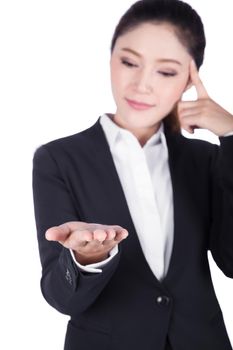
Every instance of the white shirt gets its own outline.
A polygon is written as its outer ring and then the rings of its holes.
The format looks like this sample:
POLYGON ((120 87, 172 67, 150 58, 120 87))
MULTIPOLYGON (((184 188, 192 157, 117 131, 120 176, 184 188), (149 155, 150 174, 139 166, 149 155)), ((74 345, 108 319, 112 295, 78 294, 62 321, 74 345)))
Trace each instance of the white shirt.
MULTIPOLYGON (((163 123, 157 132, 149 139, 142 148, 136 137, 129 131, 120 127, 112 121, 112 115, 103 114, 100 119, 100 123, 106 136, 117 172, 124 192, 130 213, 142 248, 144 254, 152 271, 159 280, 163 279, 167 273, 170 261, 174 238, 173 195, 168 162, 168 151, 164 132, 163 123)), ((118 252, 118 246, 115 246, 109 253, 108 259, 98 263, 90 264, 83 266, 76 261, 72 250, 70 250, 74 262, 84 271, 92 273, 102 273, 101 267, 108 263, 118 252)), ((233 132, 228 132, 223 137, 232 136, 233 132)))
MULTIPOLYGON (((174 229, 173 208, 173 195, 168 160, 168 151, 162 123, 160 128, 146 143, 142 148, 137 138, 129 131, 120 127, 112 121, 112 115, 103 114, 100 119, 100 123, 106 136, 110 149, 125 196, 130 213, 145 257, 154 275, 160 280, 164 278, 168 270, 173 244, 174 229)), ((108 263, 118 252, 117 246, 111 250, 109 258, 99 263, 91 264, 83 266, 75 260, 73 252, 71 251, 72 256, 77 265, 86 272, 102 272, 101 267, 108 263)))

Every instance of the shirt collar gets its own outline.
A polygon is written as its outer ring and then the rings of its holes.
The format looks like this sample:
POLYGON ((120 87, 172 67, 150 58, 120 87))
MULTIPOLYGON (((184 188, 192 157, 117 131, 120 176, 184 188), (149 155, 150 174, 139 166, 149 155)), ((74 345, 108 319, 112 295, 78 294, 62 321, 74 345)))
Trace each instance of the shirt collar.
MULTIPOLYGON (((113 120, 113 115, 104 113, 100 118, 100 123, 103 128, 104 131, 109 145, 111 150, 112 150, 118 137, 135 137, 131 132, 117 125, 113 120)), ((161 142, 165 148, 167 148, 165 135, 164 132, 164 125, 162 122, 157 132, 152 135, 147 141, 143 147, 143 149, 153 146, 161 142)))

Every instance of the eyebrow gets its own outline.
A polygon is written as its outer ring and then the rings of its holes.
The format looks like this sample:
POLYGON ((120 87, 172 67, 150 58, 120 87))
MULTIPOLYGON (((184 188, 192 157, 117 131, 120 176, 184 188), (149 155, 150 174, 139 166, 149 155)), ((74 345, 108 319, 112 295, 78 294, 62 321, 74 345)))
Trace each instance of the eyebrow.
MULTIPOLYGON (((157 62, 162 63, 170 63, 168 62, 179 64, 177 65, 182 65, 180 61, 174 59, 166 58, 160 58, 162 59, 158 59, 157 62)), ((142 57, 142 55, 132 49, 128 48, 123 48, 120 50, 125 51, 131 53, 135 55, 140 58, 142 57)))

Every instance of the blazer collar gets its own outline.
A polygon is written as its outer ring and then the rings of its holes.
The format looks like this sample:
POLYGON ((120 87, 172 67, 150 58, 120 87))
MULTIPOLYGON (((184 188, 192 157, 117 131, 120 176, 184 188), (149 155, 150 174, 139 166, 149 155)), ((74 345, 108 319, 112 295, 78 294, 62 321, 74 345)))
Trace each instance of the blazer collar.
POLYGON ((103 170, 101 177, 104 184, 104 200, 108 207, 106 212, 108 213, 108 219, 104 222, 107 224, 114 224, 122 226, 128 230, 129 236, 119 246, 125 258, 131 260, 131 263, 137 266, 137 271, 143 279, 150 279, 151 283, 155 284, 164 290, 164 292, 169 292, 166 288, 172 279, 177 278, 182 268, 179 264, 179 255, 182 254, 181 247, 183 247, 183 238, 181 234, 183 231, 181 218, 185 211, 186 200, 182 199, 186 197, 186 194, 183 195, 183 187, 182 167, 179 166, 184 147, 183 136, 177 133, 172 133, 164 124, 164 131, 167 143, 169 164, 173 190, 174 212, 174 238, 172 254, 167 274, 162 282, 157 279, 152 272, 143 254, 133 221, 132 220, 124 193, 115 166, 107 139, 100 122, 100 116, 95 124, 85 131, 86 136, 88 136, 88 143, 91 143, 91 149, 93 149, 93 154, 103 170))
MULTIPOLYGON (((104 113, 99 119, 101 125, 104 131, 107 140, 110 147, 111 151, 113 150, 118 137, 128 138, 133 137, 135 137, 130 131, 126 130, 118 125, 113 121, 113 115, 109 113, 110 114, 104 113)), ((164 126, 162 122, 160 126, 160 127, 156 133, 150 137, 150 139, 144 144, 143 148, 146 148, 157 143, 162 142, 163 146, 167 149, 166 140, 164 132, 164 126)))

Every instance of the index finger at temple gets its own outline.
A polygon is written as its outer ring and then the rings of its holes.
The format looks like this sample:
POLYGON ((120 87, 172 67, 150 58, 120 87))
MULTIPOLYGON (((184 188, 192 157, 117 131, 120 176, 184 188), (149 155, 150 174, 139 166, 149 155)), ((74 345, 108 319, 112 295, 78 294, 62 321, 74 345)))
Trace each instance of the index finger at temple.
POLYGON ((190 64, 190 76, 193 83, 196 89, 197 93, 197 95, 198 99, 202 99, 207 98, 209 97, 206 89, 201 79, 200 79, 198 71, 195 63, 193 59, 190 64))

